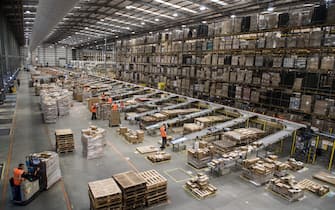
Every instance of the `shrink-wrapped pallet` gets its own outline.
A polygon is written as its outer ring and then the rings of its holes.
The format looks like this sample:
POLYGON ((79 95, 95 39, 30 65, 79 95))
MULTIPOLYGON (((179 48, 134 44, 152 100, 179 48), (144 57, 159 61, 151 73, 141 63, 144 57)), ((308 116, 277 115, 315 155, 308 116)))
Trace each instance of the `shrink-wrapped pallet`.
POLYGON ((105 137, 105 129, 99 128, 94 127, 96 126, 91 126, 91 128, 82 130, 82 134, 81 139, 83 147, 83 156, 87 158, 88 159, 94 159, 102 157, 104 154, 104 146, 106 142, 105 137))

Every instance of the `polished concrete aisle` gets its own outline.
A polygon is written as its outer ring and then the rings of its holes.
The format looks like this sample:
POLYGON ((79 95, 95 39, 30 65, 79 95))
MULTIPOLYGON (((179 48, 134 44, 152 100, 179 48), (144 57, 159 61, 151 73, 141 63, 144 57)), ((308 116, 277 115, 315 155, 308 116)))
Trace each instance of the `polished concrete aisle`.
MULTIPOLYGON (((24 163, 26 155, 31 153, 52 149, 51 145, 47 137, 46 127, 42 122, 41 113, 39 107, 39 97, 34 96, 34 89, 28 87, 28 82, 30 74, 26 72, 21 72, 19 76, 21 80, 21 86, 18 90, 17 97, 17 103, 15 116, 14 129, 13 135, 11 140, 12 148, 12 152, 9 145, 5 155, 9 154, 10 161, 10 165, 5 168, 8 170, 8 176, 3 179, 1 183, 1 204, 0 209, 17 209, 34 210, 41 209, 64 210, 68 208, 63 194, 63 187, 62 182, 59 182, 49 190, 43 193, 27 206, 23 207, 13 205, 10 201, 10 191, 7 179, 12 176, 12 169, 20 163, 24 163), (5 193, 3 193, 5 189, 5 193)), ((1 148, 3 146, 1 141, 0 146, 1 148)))
MULTIPOLYGON (((174 153, 169 147, 166 151, 172 154, 172 160, 161 164, 153 164, 136 152, 136 147, 146 145, 158 145, 159 136, 150 136, 146 135, 144 143, 137 145, 128 144, 123 138, 116 133, 116 128, 108 128, 108 121, 91 121, 89 112, 85 103, 74 102, 70 110, 70 115, 59 118, 56 124, 43 124, 38 102, 40 98, 33 95, 33 89, 28 87, 28 73, 22 73, 21 77, 22 84, 18 94, 18 103, 16 115, 16 126, 14 134, 10 170, 20 162, 22 162, 27 154, 47 150, 54 150, 55 140, 54 133, 55 129, 68 128, 73 129, 75 140, 76 151, 60 155, 60 162, 63 179, 49 190, 42 193, 39 197, 26 207, 15 207, 9 201, 8 185, 6 195, 3 200, 5 205, 3 209, 32 209, 36 210, 55 209, 64 209, 89 210, 89 203, 87 182, 107 178, 114 174, 124 172, 129 170, 140 171, 155 169, 168 179, 169 204, 157 206, 150 209, 170 209, 203 210, 207 209, 216 210, 222 209, 233 210, 247 209, 252 210, 266 210, 271 209, 280 210, 284 209, 291 210, 333 210, 335 203, 334 194, 320 198, 306 191, 306 198, 299 202, 290 203, 283 199, 276 196, 269 192, 263 187, 258 187, 240 178, 240 171, 238 170, 221 177, 211 177, 210 182, 219 189, 216 196, 205 200, 199 201, 184 191, 183 186, 186 180, 200 172, 186 164, 186 152, 174 153), (97 125, 106 129, 107 133, 107 144, 104 157, 93 160, 87 160, 82 156, 81 135, 81 129, 86 128, 92 124, 97 125)), ((325 167, 308 165, 309 170, 299 173, 294 173, 299 179, 306 178, 312 179, 312 174, 319 170, 325 170, 325 167)), ((122 124, 133 129, 138 129, 138 125, 130 125, 126 120, 122 124)), ((1 190, 5 186, 2 181, 1 190)))

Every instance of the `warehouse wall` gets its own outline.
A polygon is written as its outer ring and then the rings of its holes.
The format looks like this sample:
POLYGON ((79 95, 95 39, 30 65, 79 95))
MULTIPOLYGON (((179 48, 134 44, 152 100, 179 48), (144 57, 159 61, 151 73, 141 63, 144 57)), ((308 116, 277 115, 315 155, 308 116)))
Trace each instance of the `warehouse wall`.
POLYGON ((72 53, 72 49, 68 47, 62 46, 53 45, 47 46, 48 45, 43 45, 38 47, 32 52, 31 61, 34 65, 45 66, 59 66, 63 67, 70 63, 71 60, 73 60, 72 53))
POLYGON ((5 17, 1 14, 0 15, 0 77, 1 79, 0 83, 0 87, 4 86, 3 80, 6 80, 9 76, 13 74, 18 67, 20 67, 21 61, 22 59, 19 53, 19 46, 17 41, 14 36, 14 34, 11 30, 9 26, 5 17))

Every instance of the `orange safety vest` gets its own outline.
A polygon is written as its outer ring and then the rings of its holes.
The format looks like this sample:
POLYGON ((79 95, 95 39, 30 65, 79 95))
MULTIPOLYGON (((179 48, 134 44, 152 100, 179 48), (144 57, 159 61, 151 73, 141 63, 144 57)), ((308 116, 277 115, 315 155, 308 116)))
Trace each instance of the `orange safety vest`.
POLYGON ((112 104, 112 100, 113 102, 112 98, 108 98, 108 103, 112 104))
POLYGON ((167 136, 166 131, 164 126, 161 126, 160 129, 161 137, 166 137, 167 136))
POLYGON ((14 168, 13 174, 14 184, 16 186, 17 186, 21 185, 22 179, 22 175, 24 172, 24 170, 18 168, 14 168))
POLYGON ((112 106, 112 111, 117 111, 118 109, 118 105, 114 103, 112 106))
POLYGON ((91 111, 92 113, 96 113, 97 111, 97 109, 95 105, 92 105, 91 107, 91 111))

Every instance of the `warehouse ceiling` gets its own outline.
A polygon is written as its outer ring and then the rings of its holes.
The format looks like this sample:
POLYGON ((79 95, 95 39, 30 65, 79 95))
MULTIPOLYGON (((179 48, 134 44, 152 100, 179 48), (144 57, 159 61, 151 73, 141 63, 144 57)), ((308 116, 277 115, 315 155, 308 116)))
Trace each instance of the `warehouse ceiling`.
MULTIPOLYGON (((270 8, 276 10, 280 8, 288 8, 303 4, 320 3, 320 1, 305 0, 80 0, 77 3, 70 11, 66 11, 65 16, 60 17, 55 26, 49 30, 43 38, 39 37, 39 41, 44 40, 44 43, 55 44, 63 44, 78 47, 103 43, 105 38, 111 40, 123 37, 129 37, 161 30, 177 26, 188 25, 201 22, 209 22, 219 18, 238 15, 245 15, 253 12, 266 11, 270 8)), ((12 17, 18 31, 24 28, 25 36, 30 36, 36 12, 37 0, 5 0, 9 13, 12 17), (20 18, 20 9, 22 10, 20 18)), ((42 18, 38 20, 40 26, 34 28, 34 32, 38 34, 47 18, 42 18)), ((59 10, 55 8, 55 13, 59 10)), ((17 36, 22 36, 22 32, 17 36)), ((59 1, 54 1, 56 2, 60 5, 59 1)))
POLYGON ((2 0, 1 5, 2 11, 6 17, 9 24, 12 28, 15 33, 15 35, 17 39, 21 45, 25 44, 25 42, 31 34, 33 25, 35 20, 35 16, 37 11, 38 0, 2 0))

